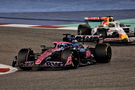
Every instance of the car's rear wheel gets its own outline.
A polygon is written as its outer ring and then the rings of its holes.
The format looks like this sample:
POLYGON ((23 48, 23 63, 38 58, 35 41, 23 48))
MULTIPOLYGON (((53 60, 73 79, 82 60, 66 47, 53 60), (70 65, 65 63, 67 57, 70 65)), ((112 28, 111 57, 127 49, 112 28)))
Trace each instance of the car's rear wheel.
POLYGON ((73 63, 71 66, 71 68, 75 69, 78 68, 79 64, 79 59, 76 53, 73 51, 69 49, 65 49, 62 53, 61 55, 61 59, 64 64, 66 64, 68 60, 68 58, 71 58, 73 63))
POLYGON ((78 26, 78 33, 76 34, 81 35, 91 35, 91 29, 88 25, 84 24, 82 24, 78 26))
POLYGON ((109 63, 111 59, 112 53, 111 46, 108 44, 97 44, 95 48, 95 58, 97 62, 102 63, 109 63))
POLYGON ((29 49, 25 48, 27 49, 21 49, 18 54, 17 58, 18 62, 18 67, 23 70, 30 70, 32 68, 30 67, 25 67, 22 65, 24 65, 26 61, 34 61, 35 57, 34 58, 34 54, 32 50, 28 48, 29 49))

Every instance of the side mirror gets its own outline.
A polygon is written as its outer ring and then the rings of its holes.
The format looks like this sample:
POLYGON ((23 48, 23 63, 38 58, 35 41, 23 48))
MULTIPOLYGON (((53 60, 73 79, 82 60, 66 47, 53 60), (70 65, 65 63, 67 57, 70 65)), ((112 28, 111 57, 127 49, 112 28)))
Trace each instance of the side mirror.
POLYGON ((44 45, 40 45, 41 49, 45 49, 47 47, 44 45))
POLYGON ((45 45, 40 45, 41 49, 42 52, 40 53, 42 53, 46 51, 47 50, 45 45))

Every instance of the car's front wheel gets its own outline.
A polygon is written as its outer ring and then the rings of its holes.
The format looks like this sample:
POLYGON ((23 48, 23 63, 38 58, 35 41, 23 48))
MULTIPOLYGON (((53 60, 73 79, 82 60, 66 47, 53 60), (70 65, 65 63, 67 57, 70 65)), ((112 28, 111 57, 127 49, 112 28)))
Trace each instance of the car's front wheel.
POLYGON ((29 48, 23 48, 25 49, 21 49, 18 53, 17 59, 18 65, 19 68, 23 70, 30 70, 32 68, 30 67, 26 67, 22 66, 24 65, 26 61, 34 61, 35 57, 34 56, 33 50, 32 50, 29 48))

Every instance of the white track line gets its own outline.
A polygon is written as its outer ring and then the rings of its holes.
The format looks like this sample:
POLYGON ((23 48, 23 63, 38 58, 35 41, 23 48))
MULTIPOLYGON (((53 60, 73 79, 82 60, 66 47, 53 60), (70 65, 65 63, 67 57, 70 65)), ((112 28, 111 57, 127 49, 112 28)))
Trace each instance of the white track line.
POLYGON ((10 70, 5 72, 0 71, 0 75, 12 73, 17 71, 18 69, 8 65, 0 64, 0 69, 3 69, 6 68, 10 70))
POLYGON ((61 28, 57 28, 57 29, 64 30, 77 30, 77 27, 65 27, 61 28))
POLYGON ((33 25, 21 24, 6 24, 4 25, 0 25, 0 26, 9 27, 29 27, 36 26, 38 25, 33 25))
MULTIPOLYGON (((3 25, 0 25, 1 27, 37 28, 37 29, 77 30, 77 27, 60 27, 60 28, 46 28, 46 27, 39 27, 39 26, 42 26, 42 25, 27 25, 27 24, 3 24, 3 25), (37 27, 36 26, 37 26, 37 27)), ((43 25, 44 26, 44 25, 43 25)))

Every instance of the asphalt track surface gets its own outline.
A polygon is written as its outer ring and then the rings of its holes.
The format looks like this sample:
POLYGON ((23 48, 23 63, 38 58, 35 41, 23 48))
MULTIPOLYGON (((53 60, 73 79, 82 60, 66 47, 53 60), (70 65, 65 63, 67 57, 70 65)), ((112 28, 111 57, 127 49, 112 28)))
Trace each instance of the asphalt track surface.
MULTIPOLYGON (((135 90, 135 46, 112 46, 113 54, 112 60, 110 63, 106 64, 97 64, 89 66, 81 67, 77 69, 71 70, 54 70, 34 71, 22 71, 20 70, 14 73, 0 76, 0 90, 135 90)), ((50 42, 56 41, 60 41, 63 33, 69 33, 69 31, 64 30, 55 30, 33 29, 4 27, 0 27, 0 61, 1 63, 10 65, 14 57, 17 53, 20 48, 29 47, 34 48, 32 49, 36 52, 40 52, 40 45, 44 44, 48 46, 52 45, 52 43, 50 42)), ((70 31, 71 34, 75 34, 77 32, 73 31, 70 31)))

